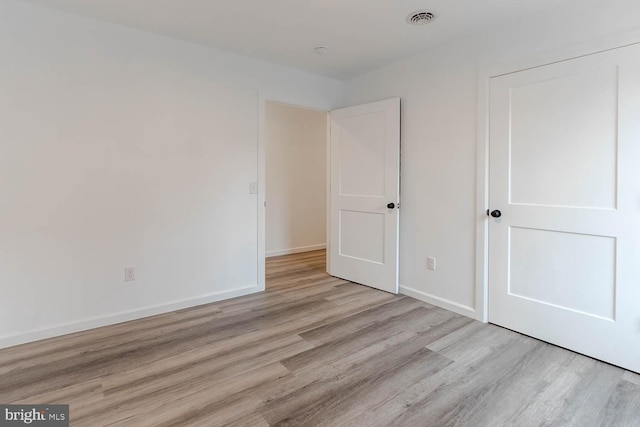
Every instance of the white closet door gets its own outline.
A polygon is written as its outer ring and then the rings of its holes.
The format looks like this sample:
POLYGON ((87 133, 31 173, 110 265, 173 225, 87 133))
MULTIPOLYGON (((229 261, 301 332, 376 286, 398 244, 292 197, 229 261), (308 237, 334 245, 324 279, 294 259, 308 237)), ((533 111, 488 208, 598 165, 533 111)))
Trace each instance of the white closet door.
POLYGON ((634 371, 640 371, 640 46, 631 46, 493 78, 491 83, 490 138, 490 205, 495 217, 489 218, 489 318, 491 322, 634 371))

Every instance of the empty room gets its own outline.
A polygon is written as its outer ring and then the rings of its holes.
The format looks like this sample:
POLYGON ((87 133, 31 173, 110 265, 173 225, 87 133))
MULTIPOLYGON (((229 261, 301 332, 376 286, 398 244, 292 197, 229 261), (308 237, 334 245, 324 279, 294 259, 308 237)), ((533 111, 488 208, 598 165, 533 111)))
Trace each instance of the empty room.
POLYGON ((640 426, 640 3, 636 0, 267 0, 1 0, 0 9, 0 426, 395 426, 424 427, 640 426))

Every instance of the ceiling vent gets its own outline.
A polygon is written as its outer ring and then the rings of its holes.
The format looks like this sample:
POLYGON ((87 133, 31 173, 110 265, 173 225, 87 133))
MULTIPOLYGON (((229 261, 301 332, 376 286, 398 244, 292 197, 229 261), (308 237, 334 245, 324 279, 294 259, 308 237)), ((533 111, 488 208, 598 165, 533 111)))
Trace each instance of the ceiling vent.
POLYGON ((435 15, 427 11, 422 10, 411 13, 407 16, 406 20, 408 24, 415 25, 424 25, 429 23, 435 19, 435 15))

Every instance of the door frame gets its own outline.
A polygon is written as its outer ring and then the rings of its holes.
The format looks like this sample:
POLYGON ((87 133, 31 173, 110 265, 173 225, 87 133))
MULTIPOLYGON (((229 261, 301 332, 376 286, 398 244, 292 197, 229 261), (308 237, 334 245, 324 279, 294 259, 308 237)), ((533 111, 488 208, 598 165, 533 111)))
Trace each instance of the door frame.
MULTIPOLYGON (((266 127, 266 104, 269 102, 303 109, 319 111, 327 113, 327 129, 326 140, 327 154, 330 154, 330 110, 323 107, 304 105, 284 100, 280 100, 274 97, 258 92, 257 159, 257 178, 258 186, 257 203, 257 275, 258 291, 264 291, 266 288, 266 127)), ((327 192, 326 196, 327 200, 327 220, 326 224, 327 242, 327 250, 329 249, 328 234, 328 219, 330 191, 330 177, 328 173, 330 166, 329 158, 327 158, 327 192)))
POLYGON ((475 241, 476 249, 476 266, 475 289, 476 319, 484 323, 488 323, 489 305, 488 295, 489 289, 489 266, 488 262, 489 252, 489 223, 486 213, 489 208, 489 148, 490 140, 489 129, 490 107, 490 83, 492 78, 504 75, 557 63, 633 45, 640 44, 640 28, 597 40, 591 41, 528 57, 506 63, 496 63, 480 65, 477 78, 477 122, 476 197, 476 237, 475 241))

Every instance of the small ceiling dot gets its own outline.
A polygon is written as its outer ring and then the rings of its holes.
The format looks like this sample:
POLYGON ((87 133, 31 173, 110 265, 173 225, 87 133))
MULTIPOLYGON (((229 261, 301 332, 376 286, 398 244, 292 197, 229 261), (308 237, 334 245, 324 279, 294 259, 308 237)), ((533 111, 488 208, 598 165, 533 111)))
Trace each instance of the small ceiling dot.
POLYGON ((315 47, 314 50, 316 54, 323 55, 327 53, 328 52, 328 48, 325 46, 317 46, 319 47, 315 47))

